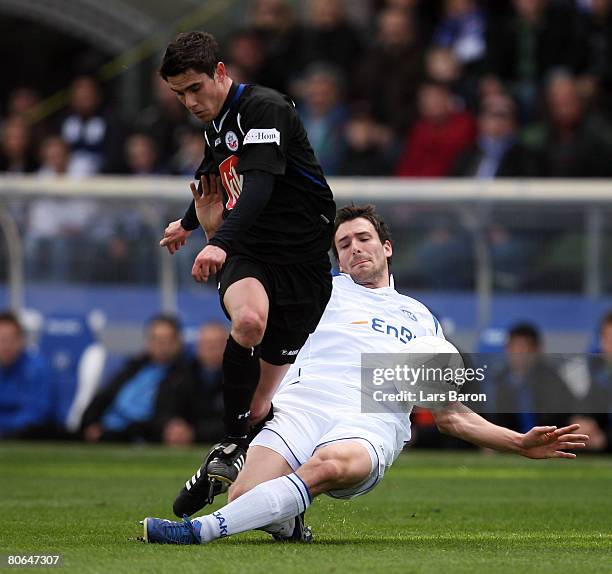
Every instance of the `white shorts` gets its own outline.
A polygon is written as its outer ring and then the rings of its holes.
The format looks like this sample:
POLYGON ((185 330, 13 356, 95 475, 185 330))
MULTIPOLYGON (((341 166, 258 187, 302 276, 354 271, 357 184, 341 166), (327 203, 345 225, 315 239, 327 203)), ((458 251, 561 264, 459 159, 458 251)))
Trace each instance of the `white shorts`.
POLYGON ((350 397, 345 396, 332 402, 330 393, 316 386, 299 384, 283 388, 274 398, 274 416, 251 442, 251 446, 263 446, 280 454, 294 471, 306 462, 316 450, 334 442, 345 440, 357 441, 368 450, 372 463, 371 473, 364 481, 348 489, 329 491, 328 495, 337 498, 349 499, 364 494, 372 489, 382 478, 385 471, 399 455, 406 440, 406 424, 398 425, 397 419, 359 412, 359 405, 350 397))

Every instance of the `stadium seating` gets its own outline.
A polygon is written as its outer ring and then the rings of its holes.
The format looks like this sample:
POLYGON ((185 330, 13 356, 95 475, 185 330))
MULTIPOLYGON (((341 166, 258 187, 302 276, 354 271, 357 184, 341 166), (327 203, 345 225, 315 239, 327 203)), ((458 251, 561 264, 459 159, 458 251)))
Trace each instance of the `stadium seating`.
POLYGON ((66 313, 58 313, 45 317, 38 343, 39 351, 47 356, 55 372, 56 380, 55 406, 54 410, 56 422, 71 431, 78 429, 83 412, 93 397, 100 383, 107 353, 103 345, 98 342, 96 333, 85 316, 66 313))

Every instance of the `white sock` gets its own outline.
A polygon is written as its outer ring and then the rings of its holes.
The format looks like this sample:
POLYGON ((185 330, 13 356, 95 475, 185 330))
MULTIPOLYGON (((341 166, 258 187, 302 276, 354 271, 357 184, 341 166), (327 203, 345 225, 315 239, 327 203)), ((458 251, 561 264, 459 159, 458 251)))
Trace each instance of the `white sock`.
POLYGON ((261 530, 268 533, 272 535, 279 536, 283 538, 288 538, 292 535, 295 528, 295 517, 294 517, 279 523, 275 523, 265 526, 260 529, 261 530))
POLYGON ((201 524, 200 533, 202 542, 209 542, 215 539, 228 536, 249 530, 258 529, 273 524, 282 523, 304 512, 311 502, 311 497, 306 484, 293 472, 287 476, 281 477, 262 483, 217 511, 211 514, 196 518, 193 522, 201 524))

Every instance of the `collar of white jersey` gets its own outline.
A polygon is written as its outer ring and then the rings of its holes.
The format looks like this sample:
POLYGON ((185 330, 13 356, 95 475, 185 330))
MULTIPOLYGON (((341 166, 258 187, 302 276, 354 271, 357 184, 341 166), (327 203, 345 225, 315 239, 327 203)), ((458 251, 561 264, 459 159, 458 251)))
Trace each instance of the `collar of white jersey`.
POLYGON ((390 275, 389 279, 391 284, 387 287, 373 288, 368 288, 363 286, 356 283, 349 274, 340 272, 339 275, 346 278, 351 281, 354 286, 358 288, 362 289, 382 295, 387 295, 396 294, 395 284, 393 275, 390 275))

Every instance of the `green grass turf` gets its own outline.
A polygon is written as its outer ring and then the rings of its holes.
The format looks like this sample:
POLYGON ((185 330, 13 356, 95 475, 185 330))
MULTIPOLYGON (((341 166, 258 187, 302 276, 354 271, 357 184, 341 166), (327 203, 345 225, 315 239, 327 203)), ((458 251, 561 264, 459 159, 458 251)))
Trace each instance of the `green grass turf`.
POLYGON ((411 451, 401 456, 374 492, 347 503, 320 496, 309 509, 307 522, 313 527, 316 542, 310 545, 273 544, 263 532, 248 533, 199 547, 145 545, 129 538, 142 534, 138 520, 148 515, 171 518, 171 503, 182 482, 190 475, 204 449, 172 450, 156 447, 100 446, 0 443, 0 553, 63 553, 65 572, 259 573, 424 572, 555 572, 612 572, 612 458, 583 456, 574 461, 531 461, 507 455, 486 456, 471 452, 444 453, 411 451))

